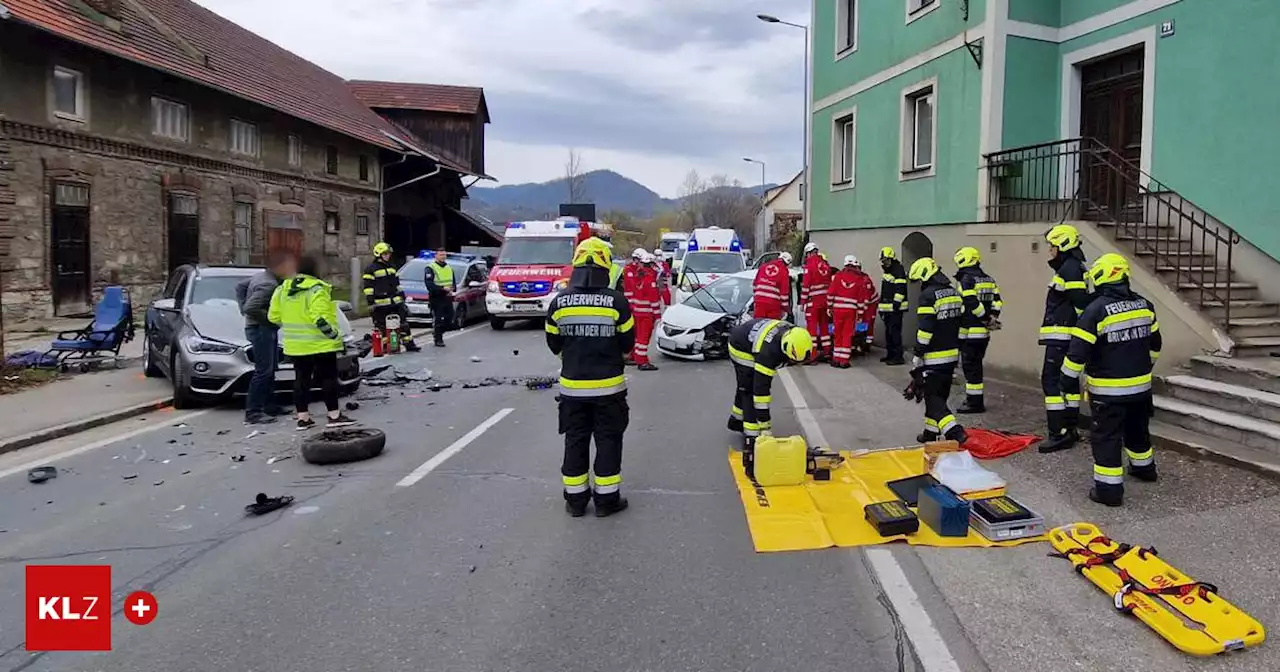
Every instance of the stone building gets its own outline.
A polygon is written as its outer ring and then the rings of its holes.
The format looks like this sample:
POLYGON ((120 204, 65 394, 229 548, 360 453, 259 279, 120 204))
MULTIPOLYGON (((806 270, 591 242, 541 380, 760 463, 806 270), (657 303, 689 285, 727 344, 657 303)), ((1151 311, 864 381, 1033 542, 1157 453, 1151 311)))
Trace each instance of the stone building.
POLYGON ((439 240, 465 193, 461 178, 477 173, 361 103, 343 79, 186 0, 0 0, 0 261, 4 269, 1 299, 5 322, 84 313, 108 283, 129 286, 136 306, 154 296, 174 267, 189 262, 257 264, 276 247, 323 256, 331 278, 346 278, 350 257, 364 255, 381 235, 387 207, 383 184, 397 186, 395 213, 407 228, 440 222, 439 240))

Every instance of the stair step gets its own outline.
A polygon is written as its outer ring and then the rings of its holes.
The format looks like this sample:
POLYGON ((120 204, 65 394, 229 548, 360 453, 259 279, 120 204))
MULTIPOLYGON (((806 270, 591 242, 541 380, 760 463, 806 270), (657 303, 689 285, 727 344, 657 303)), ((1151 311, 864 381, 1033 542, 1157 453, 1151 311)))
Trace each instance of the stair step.
POLYGON ((1260 390, 1280 395, 1280 359, 1267 356, 1259 357, 1226 357, 1211 355, 1198 355, 1191 358, 1191 374, 1197 377, 1219 381, 1233 385, 1260 390))
POLYGON ((1121 231, 1132 231, 1138 229, 1146 230, 1150 229, 1165 230, 1173 228, 1173 224, 1167 221, 1161 222, 1153 222, 1149 221, 1141 222, 1120 224, 1113 221, 1104 220, 1094 222, 1095 226, 1104 229, 1115 229, 1121 231))
POLYGON ((1167 249, 1171 251, 1176 247, 1189 252, 1192 248, 1192 241, 1179 238, 1175 235, 1164 233, 1157 235, 1143 235, 1135 236, 1130 233, 1123 233, 1117 232, 1113 238, 1119 243, 1135 243, 1159 250, 1163 253, 1167 249))
POLYGON ((1237 340, 1249 338, 1270 337, 1280 337, 1280 316, 1262 317, 1235 317, 1234 312, 1228 327, 1233 338, 1237 340))
POLYGON ((1151 420, 1149 429, 1153 443, 1158 449, 1174 450, 1181 453, 1247 469, 1271 476, 1280 475, 1280 458, 1270 451, 1253 448, 1157 420, 1151 420))
MULTIPOLYGON (((1232 299, 1231 304, 1231 317, 1233 321, 1237 318, 1264 317, 1276 316, 1280 315, 1280 303, 1260 300, 1240 300, 1232 299)), ((1211 300, 1200 303, 1201 307, 1211 318, 1219 321, 1225 318, 1225 306, 1224 302, 1211 300)))
POLYGON ((1161 395, 1154 397, 1155 417, 1164 422, 1253 448, 1271 452, 1276 458, 1280 460, 1280 424, 1161 395))
MULTIPOLYGON (((1197 259, 1202 263, 1213 256, 1203 252, 1179 250, 1171 250, 1167 252, 1161 250, 1160 255, 1181 258, 1193 258, 1197 259)), ((1152 250, 1140 249, 1136 252, 1136 256, 1144 257, 1156 255, 1156 251, 1152 250)))
POLYGON ((1229 287, 1231 292, 1230 299, 1235 300, 1248 300, 1257 298, 1258 288, 1256 284, 1242 281, 1236 281, 1228 282, 1224 281, 1199 283, 1188 281, 1183 281, 1176 284, 1178 291, 1196 295, 1200 295, 1203 289, 1206 294, 1205 298, 1212 298, 1207 292, 1212 292, 1220 297, 1224 297, 1229 287))
POLYGON ((1196 282, 1225 282, 1232 278, 1232 273, 1225 268, 1211 265, 1182 265, 1178 266, 1161 264, 1155 267, 1157 273, 1165 277, 1165 281, 1196 282))
POLYGON ((1269 356, 1271 352, 1280 352, 1280 336, 1267 336, 1262 337, 1232 338, 1235 342, 1235 353, 1239 356, 1249 357, 1256 356, 1269 356))
POLYGON ((1189 375, 1173 375, 1163 379, 1166 393, 1173 398, 1274 423, 1280 423, 1280 394, 1189 375))

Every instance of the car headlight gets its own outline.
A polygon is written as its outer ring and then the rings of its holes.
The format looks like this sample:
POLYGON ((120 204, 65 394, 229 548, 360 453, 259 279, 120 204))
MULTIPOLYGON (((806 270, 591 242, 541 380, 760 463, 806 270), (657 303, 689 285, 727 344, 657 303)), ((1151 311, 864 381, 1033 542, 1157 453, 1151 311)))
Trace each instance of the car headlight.
POLYGON ((195 335, 190 335, 184 340, 184 344, 187 350, 194 354, 230 354, 237 351, 239 347, 218 341, 211 340, 195 335))
POLYGON ((498 293, 500 290, 500 284, 496 281, 489 281, 487 288, 487 293, 498 293))
POLYGON ((569 279, 562 279, 555 282, 553 286, 553 289, 558 292, 568 288, 569 284, 569 279))

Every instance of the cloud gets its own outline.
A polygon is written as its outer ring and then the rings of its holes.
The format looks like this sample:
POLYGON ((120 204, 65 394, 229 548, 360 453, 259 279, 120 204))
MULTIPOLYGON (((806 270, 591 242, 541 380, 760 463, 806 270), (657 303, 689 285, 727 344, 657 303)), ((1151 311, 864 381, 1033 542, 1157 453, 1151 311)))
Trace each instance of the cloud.
POLYGON ((639 180, 665 195, 673 195, 689 167, 704 173, 724 172, 754 183, 759 174, 740 160, 745 154, 768 162, 771 181, 785 181, 800 167, 803 43, 800 30, 759 22, 756 13, 771 13, 796 22, 807 22, 808 3, 789 0, 487 0, 216 0, 196 0, 207 7, 344 77, 484 86, 494 123, 487 128, 487 170, 504 182, 553 179, 563 171, 564 147, 580 149, 592 168, 609 168, 639 180))

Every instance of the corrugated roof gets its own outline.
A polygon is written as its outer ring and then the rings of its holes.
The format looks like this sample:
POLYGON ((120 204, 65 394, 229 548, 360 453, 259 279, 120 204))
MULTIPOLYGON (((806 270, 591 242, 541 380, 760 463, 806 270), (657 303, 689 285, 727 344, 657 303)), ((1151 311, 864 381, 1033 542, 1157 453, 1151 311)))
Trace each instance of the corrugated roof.
POLYGON ((369 107, 389 109, 408 109, 454 113, 471 115, 479 111, 483 103, 483 89, 478 87, 360 80, 352 80, 347 83, 360 101, 369 107))

